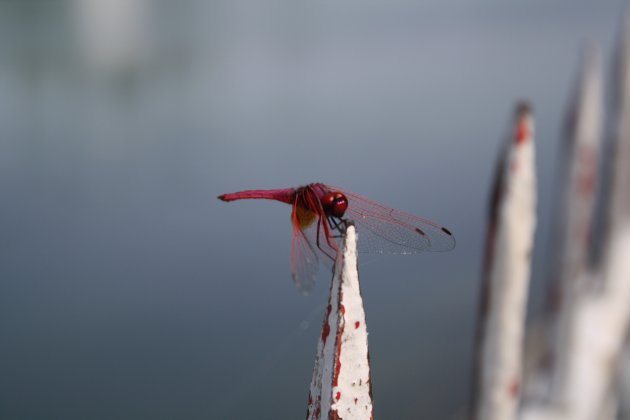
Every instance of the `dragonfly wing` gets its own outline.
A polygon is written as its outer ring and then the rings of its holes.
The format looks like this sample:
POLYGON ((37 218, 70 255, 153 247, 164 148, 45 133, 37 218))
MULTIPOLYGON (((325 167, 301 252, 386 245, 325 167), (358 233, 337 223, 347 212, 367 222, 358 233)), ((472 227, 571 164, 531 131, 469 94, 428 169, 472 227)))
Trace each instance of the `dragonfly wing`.
POLYGON ((428 251, 447 251, 453 249, 455 245, 455 239, 449 230, 426 219, 404 212, 387 207, 366 197, 355 193, 334 188, 345 194, 349 202, 346 217, 355 221, 359 231, 359 243, 358 248, 359 252, 404 254, 428 251))
POLYGON ((294 206, 294 210, 292 214, 293 228, 293 234, 291 263, 292 275, 298 289, 306 293, 311 290, 314 285, 320 261, 322 261, 327 268, 332 268, 338 252, 338 245, 325 217, 321 217, 316 214, 312 214, 306 218, 309 222, 305 224, 304 211, 294 206))
POLYGON ((313 288, 318 270, 319 262, 317 251, 313 242, 309 239, 307 230, 300 228, 299 224, 293 222, 293 234, 291 252, 291 271, 293 280, 297 288, 304 293, 308 293, 313 288))

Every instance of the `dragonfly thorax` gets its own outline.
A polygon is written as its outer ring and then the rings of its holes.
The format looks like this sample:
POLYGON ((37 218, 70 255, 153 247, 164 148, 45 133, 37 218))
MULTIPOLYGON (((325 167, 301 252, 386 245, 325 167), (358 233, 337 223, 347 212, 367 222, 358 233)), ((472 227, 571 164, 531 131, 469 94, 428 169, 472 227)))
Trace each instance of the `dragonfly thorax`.
POLYGON ((321 203, 323 208, 328 215, 340 218, 343 216, 348 206, 348 202, 347 198, 344 194, 337 192, 330 192, 321 197, 321 203))

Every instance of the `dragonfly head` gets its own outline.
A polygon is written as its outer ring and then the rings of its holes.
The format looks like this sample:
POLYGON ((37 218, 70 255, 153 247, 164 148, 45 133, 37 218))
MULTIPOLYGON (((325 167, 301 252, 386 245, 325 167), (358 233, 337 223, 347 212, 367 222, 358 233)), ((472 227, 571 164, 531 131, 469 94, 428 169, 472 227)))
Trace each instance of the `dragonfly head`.
POLYGON ((341 218, 344 214, 348 206, 348 202, 347 197, 343 194, 339 192, 328 192, 321 198, 321 202, 324 209, 327 214, 334 217, 341 218))

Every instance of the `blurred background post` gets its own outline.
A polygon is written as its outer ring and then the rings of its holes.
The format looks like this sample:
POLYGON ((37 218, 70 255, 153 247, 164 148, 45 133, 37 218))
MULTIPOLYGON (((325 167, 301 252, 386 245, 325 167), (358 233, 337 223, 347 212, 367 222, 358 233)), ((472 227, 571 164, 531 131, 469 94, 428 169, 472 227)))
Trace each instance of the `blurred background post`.
POLYGON ((517 106, 512 131, 505 141, 498 159, 493 188, 490 197, 487 233, 481 289, 481 300, 477 339, 477 354, 473 393, 475 397, 473 419, 515 419, 521 394, 522 380, 522 365, 526 307, 529 285, 534 233, 536 225, 536 208, 537 204, 534 135, 534 124, 530 106, 524 102, 517 106))

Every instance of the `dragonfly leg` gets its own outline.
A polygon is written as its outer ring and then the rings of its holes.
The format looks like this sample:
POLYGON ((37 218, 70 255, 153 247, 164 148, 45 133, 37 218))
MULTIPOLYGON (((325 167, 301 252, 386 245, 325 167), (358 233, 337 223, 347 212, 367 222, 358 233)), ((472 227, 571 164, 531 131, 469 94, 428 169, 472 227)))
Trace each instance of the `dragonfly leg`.
MULTIPOLYGON (((317 228, 316 242, 317 246, 320 250, 323 253, 330 258, 334 260, 336 258, 331 255, 321 246, 320 241, 320 230, 321 232, 323 226, 322 224, 321 217, 319 217, 317 223, 317 228)), ((327 234, 326 240, 328 244, 328 246, 334 249, 336 249, 336 247, 331 244, 327 234)))
POLYGON ((338 245, 335 240, 342 237, 342 233, 345 232, 345 222, 343 219, 337 218, 333 216, 327 216, 327 220, 329 225, 324 224, 323 226, 326 236, 326 240, 329 247, 335 250, 338 250, 338 245), (333 230, 339 233, 337 234, 332 234, 333 230))
POLYGON ((330 226, 333 231, 334 229, 337 233, 336 235, 332 235, 333 238, 341 238, 345 232, 347 226, 347 222, 343 219, 339 218, 335 218, 334 216, 328 216, 327 218, 330 226))

